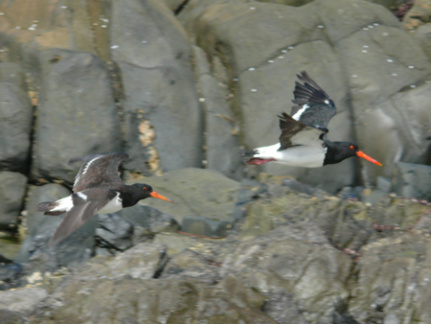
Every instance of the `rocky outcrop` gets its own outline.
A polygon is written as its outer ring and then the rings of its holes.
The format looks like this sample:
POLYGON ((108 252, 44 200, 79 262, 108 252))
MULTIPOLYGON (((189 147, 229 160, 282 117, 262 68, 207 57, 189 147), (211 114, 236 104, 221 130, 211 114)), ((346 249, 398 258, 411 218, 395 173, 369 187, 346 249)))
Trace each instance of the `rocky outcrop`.
POLYGON ((68 1, 19 0, 0 3, 0 94, 1 137, 0 154, 0 227, 24 238, 18 257, 0 256, 0 289, 18 288, 0 292, 0 319, 5 322, 59 322, 67 318, 72 322, 135 323, 173 322, 256 323, 390 323, 427 322, 429 298, 428 275, 429 221, 430 105, 429 80, 431 73, 426 1, 416 1, 411 12, 394 15, 401 5, 397 0, 278 0, 264 1, 228 0, 68 1), (331 140, 351 140, 384 164, 383 168, 352 158, 340 164, 316 169, 291 168, 269 164, 263 167, 243 166, 241 150, 276 142, 279 135, 277 113, 290 111, 295 75, 305 69, 334 99, 339 111, 329 126, 331 140), (50 249, 47 244, 63 216, 47 216, 34 212, 38 203, 67 196, 79 165, 68 163, 71 158, 122 150, 131 156, 121 170, 127 182, 145 182, 173 200, 175 204, 147 199, 144 204, 114 214, 96 216, 62 243, 50 249))
POLYGON ((22 278, 28 285, 13 292, 0 292, 1 309, 11 311, 14 318, 32 319, 35 324, 67 318, 72 322, 95 322, 114 323, 126 318, 132 323, 151 323, 162 317, 169 322, 198 321, 237 323, 365 323, 395 319, 401 321, 420 321, 428 316, 427 251, 430 247, 429 236, 430 210, 427 204, 388 196, 372 208, 358 201, 341 199, 318 191, 314 196, 299 192, 286 185, 285 179, 270 177, 265 180, 267 191, 262 191, 247 204, 248 216, 237 222, 235 232, 222 239, 195 237, 178 233, 153 233, 153 237, 115 256, 100 255, 71 271, 37 272, 22 278), (19 296, 23 308, 16 309, 11 306, 19 296), (24 302, 33 299, 31 305, 24 302))
POLYGON ((0 65, 0 98, 3 98, 0 102, 0 136, 2 140, 2 144, 0 147, 0 167, 4 170, 23 172, 28 172, 28 160, 30 152, 30 140, 32 119, 33 112, 30 99, 25 91, 25 87, 24 76, 19 65, 8 62, 2 62, 0 65))
POLYGON ((106 66, 100 58, 88 53, 74 52, 56 49, 42 51, 38 57, 42 76, 42 83, 37 114, 37 121, 35 127, 35 145, 33 151, 32 178, 59 179, 72 183, 76 173, 80 166, 80 163, 70 164, 69 160, 87 155, 90 152, 111 152, 120 150, 122 142, 121 138, 120 121, 110 85, 106 66))

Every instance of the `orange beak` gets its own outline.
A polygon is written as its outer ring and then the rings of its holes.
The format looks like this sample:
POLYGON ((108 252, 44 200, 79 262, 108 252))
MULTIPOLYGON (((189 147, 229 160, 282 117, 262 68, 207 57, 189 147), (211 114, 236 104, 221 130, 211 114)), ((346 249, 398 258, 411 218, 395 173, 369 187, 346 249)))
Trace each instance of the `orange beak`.
POLYGON ((167 201, 172 202, 171 200, 164 196, 154 191, 150 193, 150 196, 154 198, 156 198, 167 201))
POLYGON ((376 160, 367 155, 361 151, 357 151, 356 154, 359 157, 366 159, 366 160, 379 166, 382 166, 382 164, 376 160))

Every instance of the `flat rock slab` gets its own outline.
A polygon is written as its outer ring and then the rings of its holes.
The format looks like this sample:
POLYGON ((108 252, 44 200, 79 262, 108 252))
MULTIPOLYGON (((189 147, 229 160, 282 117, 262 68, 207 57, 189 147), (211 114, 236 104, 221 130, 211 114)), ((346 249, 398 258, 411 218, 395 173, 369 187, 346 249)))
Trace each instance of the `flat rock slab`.
MULTIPOLYGON (((207 224, 207 227, 202 226, 200 230, 195 231, 194 234, 208 235, 211 228, 213 229, 223 223, 226 231, 234 221, 234 208, 240 187, 239 183, 224 176, 216 172, 202 169, 192 168, 174 170, 160 177, 152 177, 141 179, 136 182, 144 182, 150 184, 154 190, 170 198, 175 203, 168 203, 164 201, 156 199, 147 199, 141 203, 145 205, 151 206, 173 217, 183 226, 185 220, 198 219, 207 224)), ((222 234, 222 230, 218 228, 217 233, 222 234)))

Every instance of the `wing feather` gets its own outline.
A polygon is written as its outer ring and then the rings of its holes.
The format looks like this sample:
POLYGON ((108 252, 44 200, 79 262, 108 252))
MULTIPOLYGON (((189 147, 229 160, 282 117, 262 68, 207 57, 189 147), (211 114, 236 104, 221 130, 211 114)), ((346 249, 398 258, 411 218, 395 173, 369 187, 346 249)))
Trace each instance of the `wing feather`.
POLYGON ((49 243, 50 246, 54 246, 66 238, 78 229, 109 202, 116 194, 114 191, 107 189, 96 188, 94 189, 90 189, 83 192, 72 194, 73 206, 71 210, 66 215, 54 233, 49 243), (86 199, 82 198, 86 196, 86 199))
POLYGON ((303 84, 296 82, 294 93, 294 100, 292 101, 295 105, 292 107, 291 114, 295 119, 309 126, 321 129, 327 131, 327 127, 330 120, 336 113, 336 108, 334 102, 322 88, 312 79, 309 76, 304 70, 297 77, 303 84))
POLYGON ((314 146, 321 146, 322 144, 321 138, 325 133, 325 131, 307 125, 301 122, 294 119, 290 116, 284 112, 279 116, 280 120, 280 124, 281 134, 279 138, 280 142, 280 150, 299 145, 314 146))
MULTIPOLYGON (((128 158, 128 155, 124 153, 110 153, 110 154, 90 156, 78 160, 83 160, 84 162, 76 175, 73 187, 73 191, 76 192, 82 191, 90 188, 99 187, 113 183, 123 183, 118 173, 118 170, 121 163, 128 158)), ((76 159, 71 161, 72 162, 77 161, 76 159)))

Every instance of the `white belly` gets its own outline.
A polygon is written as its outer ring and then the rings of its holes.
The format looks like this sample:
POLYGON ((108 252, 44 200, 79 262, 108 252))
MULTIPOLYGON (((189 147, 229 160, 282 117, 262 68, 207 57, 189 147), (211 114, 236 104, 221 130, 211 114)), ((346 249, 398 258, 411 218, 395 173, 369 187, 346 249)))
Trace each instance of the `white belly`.
POLYGON ((102 208, 101 209, 97 211, 97 214, 103 214, 114 213, 122 209, 122 201, 118 193, 111 201, 102 208))
POLYGON ((314 168, 323 166, 324 158, 325 160, 326 149, 322 146, 297 146, 291 147, 286 150, 278 151, 280 144, 277 144, 269 146, 257 148, 258 154, 255 154, 254 157, 266 159, 273 158, 279 163, 284 164, 291 166, 314 168))

